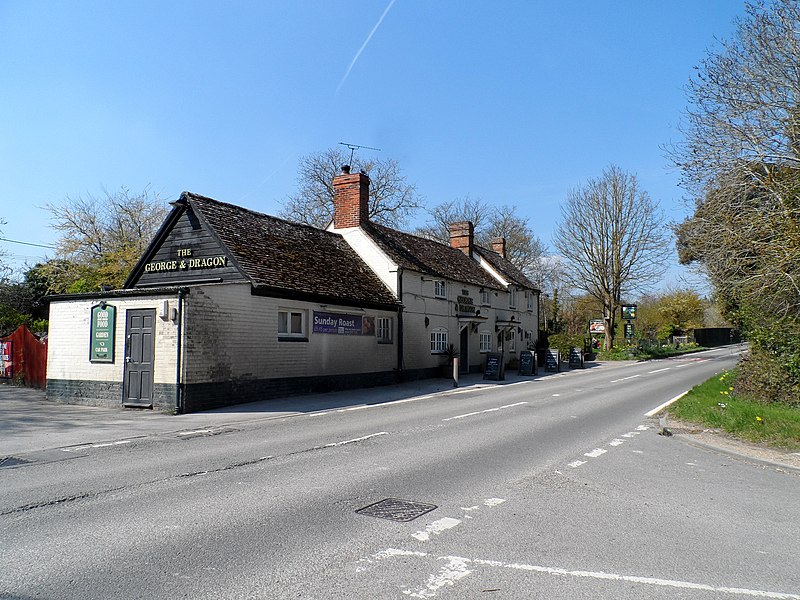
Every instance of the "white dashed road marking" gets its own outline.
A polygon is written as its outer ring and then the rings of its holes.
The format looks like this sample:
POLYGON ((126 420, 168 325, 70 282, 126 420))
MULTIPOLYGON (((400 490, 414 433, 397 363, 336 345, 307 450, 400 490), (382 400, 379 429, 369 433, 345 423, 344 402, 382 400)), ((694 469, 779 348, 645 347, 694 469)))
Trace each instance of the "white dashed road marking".
POLYGON ((425 529, 411 534, 411 536, 420 541, 425 541, 429 540, 431 535, 437 535, 460 524, 461 520, 448 517, 444 517, 427 525, 425 529))
POLYGON ((525 401, 516 403, 493 408, 464 414, 442 419, 443 422, 448 421, 460 419, 481 414, 495 412, 500 410, 514 407, 522 405, 528 404, 528 402, 525 401))

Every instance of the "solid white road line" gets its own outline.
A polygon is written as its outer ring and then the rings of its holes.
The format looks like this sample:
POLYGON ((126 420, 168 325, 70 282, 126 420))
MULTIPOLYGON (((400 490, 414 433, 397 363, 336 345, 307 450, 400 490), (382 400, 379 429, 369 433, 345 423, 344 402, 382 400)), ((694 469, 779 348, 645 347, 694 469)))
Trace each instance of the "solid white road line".
POLYGON ((566 577, 622 582, 643 585, 709 592, 720 594, 765 598, 772 600, 800 600, 800 595, 796 594, 744 588, 721 586, 676 580, 618 574, 605 572, 573 570, 520 563, 506 563, 501 561, 480 559, 472 559, 456 556, 438 556, 426 553, 389 548, 359 562, 373 563, 397 557, 410 558, 433 558, 444 563, 437 574, 430 575, 424 587, 415 590, 407 589, 402 593, 415 598, 432 598, 440 588, 448 585, 453 586, 455 582, 472 573, 476 566, 506 569, 566 577))
POLYGON ((688 390, 687 390, 653 409, 645 413, 645 417, 651 417, 658 413, 669 406, 673 403, 680 399, 687 394, 688 394, 688 390))

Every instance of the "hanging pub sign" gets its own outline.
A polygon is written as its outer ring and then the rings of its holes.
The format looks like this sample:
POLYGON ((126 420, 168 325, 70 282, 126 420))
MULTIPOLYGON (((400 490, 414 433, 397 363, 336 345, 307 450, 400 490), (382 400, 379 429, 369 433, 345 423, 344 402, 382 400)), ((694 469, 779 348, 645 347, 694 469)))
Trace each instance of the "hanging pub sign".
POLYGON ((375 335, 375 330, 374 317, 339 313, 330 313, 313 311, 313 318, 312 329, 313 333, 344 335, 362 335, 371 336, 375 335))
POLYGON ((12 339, 7 341, 0 341, 0 378, 13 378, 13 343, 12 339))
POLYGON ((622 305, 621 309, 622 315, 623 320, 636 320, 636 311, 637 305, 633 304, 628 305, 622 305))
POLYGON ((114 337, 116 318, 116 307, 103 303, 92 307, 91 312, 90 335, 90 362, 109 363, 114 363, 114 337))

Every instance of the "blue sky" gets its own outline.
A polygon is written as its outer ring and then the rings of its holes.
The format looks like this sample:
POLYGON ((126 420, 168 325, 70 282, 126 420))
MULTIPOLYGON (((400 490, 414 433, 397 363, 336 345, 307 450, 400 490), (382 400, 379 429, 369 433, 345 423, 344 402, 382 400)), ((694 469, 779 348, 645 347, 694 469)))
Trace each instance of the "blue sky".
MULTIPOLYGON (((42 205, 72 196, 148 187, 171 201, 185 189, 274 215, 296 187, 298 157, 347 142, 383 149, 360 153, 397 160, 428 206, 468 195, 498 205, 513 204, 547 245, 568 190, 597 175, 611 162, 636 175, 673 221, 686 214, 678 178, 659 147, 680 138, 677 129, 686 102, 682 88, 715 39, 728 37, 744 5, 738 0, 499 2, 399 0, 351 1, 81 1, 0 0, 0 218, 7 220, 2 237, 49 245, 57 238, 42 205)), ((49 251, 0 241, 16 266, 42 259, 49 251)))

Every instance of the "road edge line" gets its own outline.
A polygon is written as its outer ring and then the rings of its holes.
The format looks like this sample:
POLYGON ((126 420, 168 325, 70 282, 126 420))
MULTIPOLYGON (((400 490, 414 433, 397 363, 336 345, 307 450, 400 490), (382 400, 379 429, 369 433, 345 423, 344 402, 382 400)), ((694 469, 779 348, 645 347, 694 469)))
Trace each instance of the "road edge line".
POLYGON ((686 390, 680 394, 660 405, 650 411, 646 412, 644 416, 648 417, 652 417, 689 393, 690 390, 686 390))

